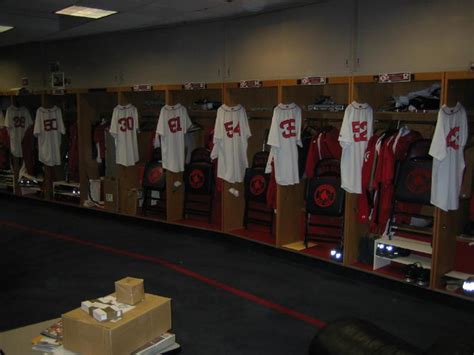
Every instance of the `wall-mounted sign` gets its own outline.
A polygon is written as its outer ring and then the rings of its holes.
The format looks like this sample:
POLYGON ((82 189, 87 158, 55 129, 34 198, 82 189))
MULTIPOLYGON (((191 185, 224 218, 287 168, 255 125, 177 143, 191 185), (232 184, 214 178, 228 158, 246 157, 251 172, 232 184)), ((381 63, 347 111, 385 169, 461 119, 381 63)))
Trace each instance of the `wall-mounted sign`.
POLYGON ((244 80, 239 82, 239 88, 259 88, 263 86, 263 82, 259 80, 244 80))
POLYGON ((300 79, 298 82, 298 84, 303 85, 324 85, 327 83, 327 79, 324 77, 307 77, 300 79))
POLYGON ((64 89, 65 87, 65 83, 64 72, 53 72, 51 75, 51 85, 53 89, 64 89))
POLYGON ((139 92, 152 91, 152 85, 150 84, 137 84, 132 87, 132 90, 135 92, 139 92))
POLYGON ((383 74, 379 74, 377 78, 376 76, 376 81, 380 83, 387 83, 406 82, 410 82, 412 77, 412 73, 385 73, 383 74))
POLYGON ((183 84, 183 89, 188 90, 199 90, 206 89, 207 85, 204 83, 192 83, 191 82, 183 84))

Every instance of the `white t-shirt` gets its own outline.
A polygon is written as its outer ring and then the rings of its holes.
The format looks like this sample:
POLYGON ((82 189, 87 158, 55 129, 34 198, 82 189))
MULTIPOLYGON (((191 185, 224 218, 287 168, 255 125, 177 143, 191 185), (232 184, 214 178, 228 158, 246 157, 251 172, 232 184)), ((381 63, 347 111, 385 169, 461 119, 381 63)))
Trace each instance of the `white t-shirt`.
POLYGON ((111 133, 115 140, 116 152, 116 163, 125 166, 134 166, 139 160, 137 133, 139 129, 139 125, 137 108, 131 104, 125 105, 127 106, 117 105, 114 109, 109 132, 111 133))
POLYGON ((266 172, 269 173, 272 169, 271 165, 272 159, 274 162, 276 182, 280 185, 291 185, 299 183, 298 150, 297 145, 302 146, 301 137, 301 109, 294 103, 287 105, 280 103, 274 110, 269 136, 267 144, 271 146, 270 156, 267 163, 266 172))
POLYGON ((214 135, 213 139, 214 145, 211 155, 212 159, 218 158, 218 169, 217 173, 218 177, 223 179, 231 183, 238 182, 242 182, 245 174, 245 170, 248 166, 247 153, 248 139, 251 134, 245 109, 240 105, 230 107, 226 105, 222 105, 218 110, 214 131, 214 135))
POLYGON ((163 168, 175 172, 180 172, 184 171, 185 155, 185 147, 184 136, 192 123, 185 107, 178 103, 174 106, 166 105, 161 109, 156 130, 155 141, 156 143, 161 135, 162 160, 163 168))
POLYGON ((348 192, 353 193, 362 193, 361 181, 362 167, 364 159, 364 155, 368 142, 372 135, 373 131, 373 109, 366 103, 361 104, 354 101, 346 108, 339 136, 339 141, 342 148, 341 165, 341 187, 348 192))
POLYGON ((22 142, 25 132, 29 126, 31 126, 33 123, 31 116, 28 110, 24 107, 19 107, 11 106, 6 110, 5 125, 8 129, 10 138, 10 147, 12 155, 19 158, 23 157, 22 148, 22 142))
POLYGON ((48 109, 41 107, 36 111, 36 115, 33 133, 38 138, 39 160, 47 166, 52 166, 61 165, 61 156, 60 152, 61 138, 61 134, 65 134, 65 129, 62 117, 61 109, 55 106, 51 107, 53 108, 48 109))
POLYGON ((457 210, 459 206, 459 197, 465 165, 463 150, 468 138, 468 128, 466 112, 463 106, 459 102, 455 107, 450 108, 445 105, 439 110, 437 123, 430 148, 429 153, 433 158, 432 183, 431 190, 431 203, 436 206, 445 211, 452 210, 457 210))

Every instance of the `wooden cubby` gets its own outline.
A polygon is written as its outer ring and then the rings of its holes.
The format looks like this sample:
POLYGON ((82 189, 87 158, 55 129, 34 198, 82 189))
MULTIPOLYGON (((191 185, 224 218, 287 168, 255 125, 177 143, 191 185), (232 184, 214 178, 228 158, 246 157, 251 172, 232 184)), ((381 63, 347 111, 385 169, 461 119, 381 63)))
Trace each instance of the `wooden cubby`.
MULTIPOLYGON (((421 133, 424 138, 431 139, 435 129, 438 111, 442 102, 444 91, 444 72, 432 72, 430 73, 416 73, 411 75, 411 81, 407 82, 387 83, 379 83, 376 76, 357 76, 352 78, 353 84, 351 101, 362 103, 367 103, 374 109, 374 131, 390 128, 396 128, 404 125, 421 133), (429 87, 434 84, 438 84, 441 90, 440 99, 440 105, 435 109, 427 111, 409 112, 394 112, 385 110, 392 97, 405 95, 411 92, 421 90, 429 87)), ((359 241, 361 237, 368 232, 368 226, 359 224, 355 219, 357 212, 357 195, 350 194, 346 202, 346 206, 349 210, 346 214, 346 223, 351 226, 351 245, 345 253, 344 257, 346 265, 356 266, 357 268, 368 269, 368 267, 357 262, 359 241)), ((372 272, 391 278, 399 280, 404 279, 403 264, 392 262, 372 272)), ((432 245, 436 244, 438 227, 441 222, 438 210, 429 206, 423 209, 423 214, 434 214, 432 245)), ((433 255, 423 254, 429 261, 431 258, 431 265, 427 262, 425 266, 434 270, 433 255)), ((430 285, 434 278, 432 271, 430 285)))
MULTIPOLYGON (((172 105, 180 103, 187 107, 190 119, 204 127, 198 137, 198 146, 204 146, 207 134, 215 125, 216 110, 202 110, 194 102, 205 99, 230 105, 242 104, 246 109, 252 134, 248 146, 248 158, 250 164, 254 154, 262 149, 266 131, 270 128, 273 108, 280 102, 287 103, 294 102, 303 108, 303 125, 308 124, 317 127, 331 125, 340 128, 344 112, 324 112, 308 111, 307 106, 313 103, 320 95, 331 96, 336 103, 347 104, 353 101, 370 103, 374 110, 374 129, 407 125, 412 129, 419 131, 426 138, 432 138, 437 118, 437 110, 426 112, 380 112, 392 97, 422 89, 438 82, 441 86, 441 104, 452 106, 459 100, 466 108, 472 132, 474 120, 474 72, 448 72, 443 73, 414 73, 410 82, 400 83, 378 83, 375 76, 329 77, 325 85, 300 85, 299 80, 263 81, 263 87, 243 89, 236 83, 213 83, 200 90, 185 90, 182 85, 155 85, 149 92, 134 92, 131 87, 97 89, 69 90, 62 96, 53 96, 49 92, 18 96, 11 93, 0 93, 0 96, 10 97, 12 103, 26 106, 34 117, 37 108, 42 105, 48 107, 56 105, 62 108, 65 123, 77 120, 79 131, 79 145, 81 204, 87 199, 88 179, 99 179, 98 165, 92 155, 92 125, 102 117, 110 118, 115 105, 131 103, 137 107, 142 131, 139 136, 140 163, 133 167, 117 167, 116 177, 119 182, 120 207, 114 212, 127 214, 142 218, 135 203, 139 189, 139 166, 144 164, 148 159, 146 152, 155 130, 161 106, 166 103, 172 105)), ((233 185, 223 181, 222 193, 218 195, 219 203, 215 205, 219 219, 212 224, 196 221, 182 220, 184 185, 174 190, 173 185, 175 181, 182 181, 182 174, 167 174, 167 222, 192 226, 201 229, 222 231, 227 234, 328 261, 327 250, 312 252, 318 248, 298 248, 291 244, 303 245, 304 201, 305 180, 295 186, 277 186, 277 204, 274 233, 247 230, 243 229, 244 191, 243 183, 233 185), (239 196, 235 197, 227 191, 232 187, 239 191, 239 196)), ((433 207, 427 209, 434 217, 431 257, 426 263, 431 263, 430 289, 445 293, 444 277, 447 273, 459 277, 472 274, 474 270, 466 269, 457 270, 460 264, 460 246, 465 247, 466 241, 459 237, 468 218, 468 195, 461 199, 460 210, 447 213, 433 207)), ((344 266, 400 281, 403 277, 403 264, 395 263, 376 270, 371 266, 357 263, 360 238, 368 232, 368 226, 357 222, 357 195, 346 193, 344 223, 344 266)), ((51 182, 52 172, 45 176, 51 182)), ((459 292, 450 294, 460 296, 459 292)))
POLYGON ((93 154, 93 127, 98 124, 101 118, 105 118, 107 122, 110 122, 113 110, 118 101, 117 97, 117 93, 109 92, 105 89, 92 89, 87 92, 78 94, 78 133, 79 147, 80 175, 81 205, 88 199, 89 189, 89 179, 97 180, 102 178, 99 170, 99 166, 93 154))
MULTIPOLYGON (((261 87, 251 88, 240 88, 238 83, 226 83, 224 86, 224 103, 229 106, 234 106, 240 103, 245 109, 248 117, 250 130, 252 135, 248 141, 247 157, 250 167, 254 155, 259 151, 263 150, 267 135, 267 129, 269 132, 274 107, 278 104, 279 81, 263 81, 261 87)), ((243 183, 239 183, 231 184, 224 181, 222 192, 222 219, 223 231, 228 232, 236 236, 275 246, 276 242, 275 232, 269 230, 269 228, 260 228, 250 224, 246 230, 243 226, 243 220, 245 204, 245 192, 243 183), (228 190, 232 188, 236 189, 239 193, 238 197, 232 195, 228 190)))
POLYGON ((119 183, 119 212, 129 215, 135 215, 142 212, 138 210, 138 199, 141 188, 140 183, 140 176, 143 172, 145 163, 151 158, 150 153, 150 144, 155 134, 159 113, 165 103, 166 97, 166 89, 161 88, 155 88, 151 91, 134 91, 130 88, 118 89, 118 104, 123 105, 132 104, 137 108, 139 119, 140 132, 138 134, 139 161, 136 165, 127 167, 120 165, 117 166, 117 176, 119 183))
MULTIPOLYGON (((42 95, 38 93, 32 93, 20 95, 16 93, 12 96, 10 92, 9 100, 5 100, 5 102, 10 101, 10 104, 19 107, 23 106, 27 108, 33 121, 34 121, 37 109, 41 106, 42 102, 42 95)), ((14 193, 17 195, 22 195, 22 191, 19 185, 19 176, 20 170, 22 166, 22 160, 18 158, 12 157, 12 167, 14 178, 14 193)), ((42 193, 38 192, 34 194, 35 196, 42 195, 42 193)))
MULTIPOLYGON (((277 212, 276 225, 277 245, 282 248, 325 260, 330 260, 330 250, 338 245, 327 243, 310 243, 307 249, 304 244, 304 224, 306 219, 305 206, 305 195, 306 179, 302 179, 298 185, 283 186, 277 185, 277 212)), ((330 125, 340 129, 345 111, 333 112, 308 110, 308 105, 312 104, 322 96, 330 96, 335 103, 345 105, 349 104, 350 88, 350 77, 328 77, 324 85, 301 85, 299 80, 283 80, 280 85, 279 96, 279 101, 286 104, 294 102, 302 108, 302 130, 307 126, 320 128, 330 125)))
MULTIPOLYGON (((207 83, 205 88, 188 90, 184 88, 184 85, 168 85, 166 101, 167 105, 175 105, 179 103, 185 107, 192 122, 202 127, 202 129, 193 133, 196 147, 206 147, 206 139, 210 131, 214 129, 217 109, 205 109, 196 102, 204 100, 211 101, 217 103, 223 103, 223 84, 219 83, 207 83)), ((183 209, 185 188, 183 180, 183 173, 177 173, 167 172, 167 192, 172 198, 168 200, 168 221, 176 221, 183 224, 190 225, 196 225, 200 227, 208 227, 209 229, 220 230, 222 225, 221 216, 221 194, 216 191, 214 196, 212 222, 211 224, 207 223, 204 218, 194 217, 183 220, 183 209), (183 183, 178 189, 174 188, 174 184, 177 180, 183 183)), ((192 152, 186 151, 186 157, 192 152)))
MULTIPOLYGON (((461 194, 460 199, 459 210, 446 212, 439 209, 436 212, 439 223, 437 225, 437 237, 433 246, 433 264, 432 287, 445 291, 445 284, 444 279, 445 275, 460 280, 464 279, 469 275, 474 275, 474 264, 470 261, 474 259, 474 247, 469 247, 469 242, 462 238, 463 231, 466 224, 469 220, 469 201, 472 191, 468 191, 465 195, 461 194)), ((466 148, 473 145, 474 101, 474 72, 446 72, 445 77, 442 103, 452 108, 458 101, 464 106, 468 114, 469 130, 470 136, 466 148)), ((471 175, 471 180, 468 186, 472 188, 473 183, 471 175)), ((465 152, 466 161, 467 156, 465 152)))

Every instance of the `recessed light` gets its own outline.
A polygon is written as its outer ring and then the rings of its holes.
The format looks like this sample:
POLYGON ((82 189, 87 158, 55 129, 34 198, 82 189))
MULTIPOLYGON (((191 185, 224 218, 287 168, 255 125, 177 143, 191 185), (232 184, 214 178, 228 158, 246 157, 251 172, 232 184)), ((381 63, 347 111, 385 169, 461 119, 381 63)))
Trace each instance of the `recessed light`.
POLYGON ((14 28, 15 27, 9 26, 4 26, 0 25, 0 33, 6 32, 14 28))
POLYGON ((98 19, 118 13, 117 11, 113 11, 94 8, 79 6, 71 6, 57 11, 54 13, 61 15, 90 18, 93 19, 98 19))

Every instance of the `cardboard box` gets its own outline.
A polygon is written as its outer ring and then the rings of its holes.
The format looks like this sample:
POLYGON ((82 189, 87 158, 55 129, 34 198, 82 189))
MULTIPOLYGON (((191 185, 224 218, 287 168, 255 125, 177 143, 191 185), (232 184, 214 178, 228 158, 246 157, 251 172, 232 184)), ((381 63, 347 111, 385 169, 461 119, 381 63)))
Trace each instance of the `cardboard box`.
POLYGON ((123 318, 115 322, 108 321, 99 323, 80 308, 71 311, 62 315, 64 329, 63 344, 66 349, 85 355, 128 355, 136 349, 171 329, 171 299, 150 294, 145 294, 145 299, 132 309, 124 313, 123 318))
POLYGON ((143 279, 140 279, 131 277, 127 277, 122 279, 115 282, 115 291, 118 302, 127 304, 134 305, 142 301, 144 297, 144 283, 143 279))
POLYGON ((118 212, 119 202, 119 184, 117 178, 107 177, 104 180, 104 206, 105 210, 114 212, 118 212))

